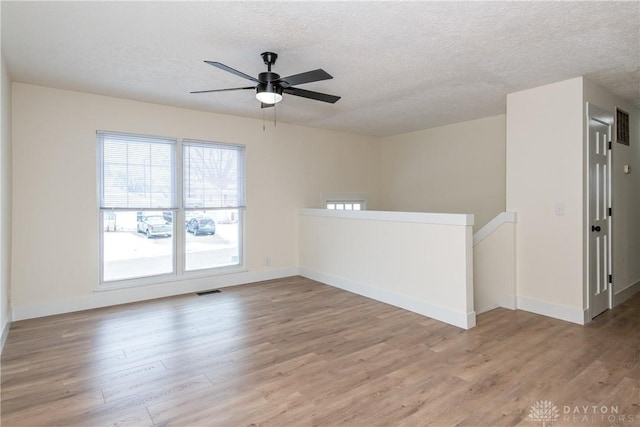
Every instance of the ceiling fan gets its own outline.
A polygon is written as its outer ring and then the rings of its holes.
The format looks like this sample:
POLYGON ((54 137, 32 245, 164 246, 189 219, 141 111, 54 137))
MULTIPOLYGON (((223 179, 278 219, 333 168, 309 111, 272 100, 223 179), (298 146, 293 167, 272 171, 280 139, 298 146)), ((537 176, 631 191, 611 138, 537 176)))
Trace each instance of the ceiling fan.
POLYGON ((261 103, 262 108, 271 107, 282 100, 283 93, 329 103, 336 103, 341 97, 302 89, 292 86, 330 79, 334 78, 325 71, 321 69, 306 72, 285 77, 280 77, 280 75, 271 71, 271 67, 275 64, 278 54, 271 52, 265 52, 260 55, 267 66, 267 71, 259 74, 257 79, 221 63, 210 61, 203 61, 206 63, 223 70, 256 83, 255 86, 195 91, 189 93, 204 93, 252 89, 256 91, 256 97, 261 103))

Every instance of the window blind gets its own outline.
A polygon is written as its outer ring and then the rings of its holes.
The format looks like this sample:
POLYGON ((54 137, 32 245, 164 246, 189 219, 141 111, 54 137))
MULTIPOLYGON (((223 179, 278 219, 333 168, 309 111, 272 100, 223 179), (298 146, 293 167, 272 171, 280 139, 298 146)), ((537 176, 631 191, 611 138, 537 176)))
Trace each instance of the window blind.
POLYGON ((185 209, 196 208, 207 208, 211 209, 228 208, 245 208, 244 192, 245 179, 244 172, 244 146, 223 145, 186 140, 183 143, 183 196, 185 209))
POLYGON ((99 208, 120 209, 139 208, 137 209, 155 208, 173 209, 177 207, 176 202, 175 166, 176 148, 176 140, 162 138, 119 134, 115 133, 97 132, 100 170, 99 189, 99 208))

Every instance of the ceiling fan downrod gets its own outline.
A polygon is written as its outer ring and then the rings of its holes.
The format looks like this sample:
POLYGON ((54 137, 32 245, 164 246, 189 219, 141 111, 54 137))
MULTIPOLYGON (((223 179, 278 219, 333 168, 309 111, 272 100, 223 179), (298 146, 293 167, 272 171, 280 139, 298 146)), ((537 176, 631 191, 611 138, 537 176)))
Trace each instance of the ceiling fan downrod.
POLYGON ((268 70, 266 71, 271 72, 271 66, 275 64, 278 56, 276 53, 270 52, 263 52, 261 55, 265 64, 266 65, 267 65, 268 70))

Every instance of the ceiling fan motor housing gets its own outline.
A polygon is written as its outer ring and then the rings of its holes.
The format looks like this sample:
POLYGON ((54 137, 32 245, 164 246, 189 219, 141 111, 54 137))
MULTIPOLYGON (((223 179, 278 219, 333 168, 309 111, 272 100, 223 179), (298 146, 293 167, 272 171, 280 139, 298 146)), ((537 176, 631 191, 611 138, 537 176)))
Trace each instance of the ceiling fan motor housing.
POLYGON ((263 83, 278 82, 280 79, 280 75, 274 72, 266 71, 268 72, 263 72, 259 73, 258 78, 259 82, 263 83))
POLYGON ((267 83, 259 83, 256 87, 256 93, 266 92, 271 93, 276 93, 281 95, 283 91, 282 87, 279 84, 270 82, 265 82, 267 83))
POLYGON ((274 93, 282 95, 283 89, 279 83, 280 81, 280 77, 278 73, 267 71, 269 72, 263 72, 258 75, 259 84, 256 87, 256 93, 260 93, 265 92, 270 93, 274 93))

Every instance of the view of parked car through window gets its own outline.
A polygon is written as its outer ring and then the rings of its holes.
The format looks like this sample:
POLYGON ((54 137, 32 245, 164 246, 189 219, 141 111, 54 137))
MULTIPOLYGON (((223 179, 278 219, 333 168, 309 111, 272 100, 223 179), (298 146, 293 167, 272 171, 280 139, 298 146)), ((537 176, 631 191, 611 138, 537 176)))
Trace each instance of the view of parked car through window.
MULTIPOLYGON (((157 275, 171 273, 173 240, 175 234, 173 222, 173 215, 172 211, 116 212, 104 212, 105 228, 103 238, 105 242, 104 249, 104 277, 109 280, 119 280, 132 277, 142 277, 150 273, 157 275)), ((219 211, 200 211, 192 215, 190 221, 184 226, 185 254, 185 271, 191 271, 233 265, 238 262, 238 227, 237 210, 223 210, 219 211), (220 223, 216 223, 215 218, 219 218, 220 223)))
POLYGON ((211 235, 215 234, 216 227, 214 222, 211 218, 205 217, 200 218, 192 218, 187 224, 187 231, 194 234, 194 236, 202 235, 207 234, 211 235))
POLYGON ((194 271, 242 266, 242 225, 244 205, 244 146, 167 138, 112 133, 98 131, 99 202, 101 227, 101 249, 102 283, 121 281, 129 281, 124 285, 167 281, 162 275, 179 276, 194 271), (178 158, 183 160, 178 168, 178 158))
POLYGON ((172 235, 173 231, 173 227, 170 222, 167 222, 163 216, 145 216, 138 222, 137 229, 138 233, 146 234, 144 235, 149 238, 160 236, 168 237, 172 235))

